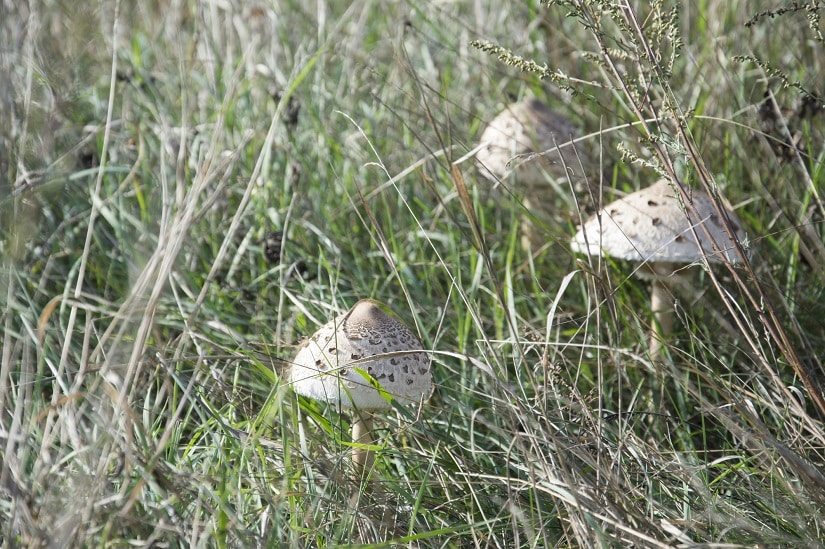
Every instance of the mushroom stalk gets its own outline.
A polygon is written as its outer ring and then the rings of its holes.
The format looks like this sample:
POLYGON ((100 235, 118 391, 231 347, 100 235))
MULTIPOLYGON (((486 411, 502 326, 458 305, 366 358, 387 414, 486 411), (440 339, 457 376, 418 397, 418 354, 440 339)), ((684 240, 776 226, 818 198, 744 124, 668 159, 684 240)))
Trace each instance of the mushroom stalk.
POLYGON ((531 253, 541 247, 536 229, 533 220, 529 217, 535 210, 535 206, 529 196, 522 199, 522 205, 527 214, 523 216, 523 220, 520 227, 521 237, 520 241, 522 249, 531 253))
POLYGON ((352 442, 357 446, 353 446, 352 455, 353 464, 359 475, 371 469, 374 461, 374 453, 370 450, 359 445, 371 445, 373 441, 372 437, 373 423, 373 416, 370 412, 355 410, 352 426, 352 442))
POLYGON ((651 290, 651 311, 653 315, 653 323, 651 327, 649 346, 650 359, 654 363, 659 359, 663 348, 673 329, 673 310, 671 292, 665 278, 673 274, 674 265, 670 263, 658 263, 652 265, 653 279, 651 290))

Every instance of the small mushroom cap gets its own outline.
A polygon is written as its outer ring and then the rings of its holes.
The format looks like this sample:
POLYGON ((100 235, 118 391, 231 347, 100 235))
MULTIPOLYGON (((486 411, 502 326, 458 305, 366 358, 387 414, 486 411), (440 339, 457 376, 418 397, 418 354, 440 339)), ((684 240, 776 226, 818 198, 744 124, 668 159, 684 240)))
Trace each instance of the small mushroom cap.
POLYGON ((384 391, 403 404, 417 403, 430 395, 432 388, 431 361, 417 336, 403 323, 387 313, 372 300, 361 300, 346 313, 323 325, 300 349, 291 368, 291 379, 294 391, 302 395, 347 407, 363 410, 390 409, 390 403, 359 370, 366 372, 384 391))
MULTIPOLYGON (((701 246, 701 250, 691 232, 691 222, 686 215, 679 200, 667 180, 662 179, 650 186, 628 195, 606 206, 600 216, 593 216, 579 229, 572 242, 573 251, 594 255, 605 254, 615 258, 641 263, 646 262, 691 263, 703 257, 702 250, 710 262, 722 262, 723 256, 733 264, 739 261, 733 244, 716 212, 712 199, 704 191, 691 190, 693 204, 699 216, 699 220, 692 220, 701 246), (704 229, 709 232, 722 254, 714 253, 714 248, 704 229)), ((728 216, 737 239, 741 241, 746 237, 739 220, 733 212, 727 211, 728 216)))
POLYGON ((535 98, 528 98, 520 102, 509 105, 490 122, 481 135, 480 142, 485 145, 476 153, 476 158, 482 165, 482 174, 495 183, 506 178, 516 171, 518 182, 528 188, 547 184, 547 175, 555 179, 571 177, 574 182, 582 178, 581 165, 586 166, 590 163, 580 142, 575 147, 567 146, 557 149, 579 135, 574 125, 563 115, 551 109, 535 98))

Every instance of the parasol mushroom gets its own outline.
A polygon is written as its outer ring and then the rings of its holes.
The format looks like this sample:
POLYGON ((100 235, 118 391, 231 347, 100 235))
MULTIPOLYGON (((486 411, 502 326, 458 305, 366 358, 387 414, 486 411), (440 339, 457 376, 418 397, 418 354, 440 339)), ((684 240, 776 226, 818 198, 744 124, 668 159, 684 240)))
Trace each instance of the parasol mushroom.
MULTIPOLYGON (((641 264, 653 275, 651 294, 651 311, 655 318, 650 337, 650 356, 653 361, 659 356, 664 340, 672 332, 673 312, 670 302, 667 281, 679 267, 706 259, 714 264, 726 261, 734 264, 740 262, 724 222, 720 219, 711 197, 699 190, 690 190, 693 209, 686 212, 668 180, 662 179, 650 186, 628 195, 606 206, 600 214, 592 217, 578 230, 572 242, 572 250, 593 256, 604 255, 641 264), (696 239, 691 233, 695 228, 696 239)), ((725 210, 736 240, 742 241, 746 238, 740 222, 733 212, 725 210)))
POLYGON ((418 337, 403 323, 383 310, 375 300, 367 299, 358 302, 346 313, 323 325, 300 347, 289 374, 296 393, 354 410, 354 417, 352 426, 353 464, 362 472, 372 465, 372 452, 363 448, 372 442, 373 411, 390 409, 392 399, 402 404, 418 403, 427 398, 432 390, 430 359, 418 337))
MULTIPOLYGON (((563 115, 551 109, 535 98, 527 98, 520 102, 509 105, 494 118, 482 133, 476 158, 482 166, 481 173, 495 184, 510 179, 513 189, 522 196, 524 207, 532 214, 547 214, 548 190, 553 187, 567 189, 570 181, 585 204, 592 204, 598 196, 598 187, 601 178, 593 175, 598 171, 593 169, 593 162, 582 142, 571 144, 571 140, 579 136, 575 126, 563 115)), ((526 220, 522 227, 522 247, 529 251, 538 243, 531 223, 526 220)), ((578 210, 578 200, 568 200, 572 211, 578 210)))

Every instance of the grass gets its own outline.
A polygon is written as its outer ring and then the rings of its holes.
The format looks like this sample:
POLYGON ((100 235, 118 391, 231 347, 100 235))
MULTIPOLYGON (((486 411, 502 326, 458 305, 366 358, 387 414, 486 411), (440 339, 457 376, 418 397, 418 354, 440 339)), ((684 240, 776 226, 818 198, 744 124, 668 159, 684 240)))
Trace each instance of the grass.
POLYGON ((758 2, 632 3, 557 1, 547 5, 472 3, 272 3, 110 2, 93 9, 47 1, 3 7, 0 95, 0 225, 2 333, 0 364, 0 509, 3 546, 385 546, 454 547, 639 546, 821 546, 823 539, 823 367, 823 116, 799 106, 822 104, 821 2, 803 9, 758 2), (628 265, 576 257, 567 245, 577 223, 542 226, 547 245, 533 258, 519 247, 520 195, 505 184, 493 188, 464 157, 498 108, 526 94, 536 94, 575 120, 601 154, 610 193, 636 190, 670 173, 694 187, 718 190, 745 223, 750 267, 693 272, 696 294, 676 296, 677 330, 662 361, 648 360, 649 290, 628 265), (399 409, 376 420, 377 465, 361 479, 352 474, 348 413, 294 395, 283 372, 302 338, 364 296, 384 301, 418 331, 434 359, 435 392, 420 409, 399 409))

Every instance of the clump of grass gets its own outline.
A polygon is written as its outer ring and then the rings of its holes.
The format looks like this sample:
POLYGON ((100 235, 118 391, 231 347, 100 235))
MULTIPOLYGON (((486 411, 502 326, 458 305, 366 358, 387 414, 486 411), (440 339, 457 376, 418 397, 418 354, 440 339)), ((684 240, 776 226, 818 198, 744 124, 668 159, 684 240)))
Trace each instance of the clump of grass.
POLYGON ((411 545, 484 546, 766 544, 817 546, 821 540, 823 430, 815 393, 821 383, 822 328, 821 115, 801 116, 800 105, 817 98, 822 48, 811 22, 820 9, 776 11, 770 19, 744 2, 618 7, 615 3, 563 1, 503 11, 491 4, 223 4, 163 6, 121 1, 94 13, 68 12, 51 2, 15 8, 0 24, 12 47, 1 55, 0 112, 8 115, 0 151, 6 191, 0 201, 3 330, 0 363, 0 505, 4 538, 12 545, 411 545), (647 291, 622 265, 586 263, 568 251, 571 226, 544 226, 548 246, 533 262, 518 246, 521 196, 485 184, 465 155, 497 107, 530 91, 567 110, 600 140, 612 187, 622 193, 671 174, 732 204, 748 227, 749 269, 700 273, 695 297, 675 301, 680 328, 668 347, 669 360, 653 363, 646 358, 647 291), (422 409, 396 409, 376 432, 376 466, 359 478, 349 470, 349 425, 340 410, 294 396, 282 374, 301 338, 364 296, 379 299, 400 313, 433 352, 436 392, 422 409), (526 72, 497 61, 500 54, 522 60, 526 72), (496 48, 494 57, 468 45, 476 39, 496 48))

